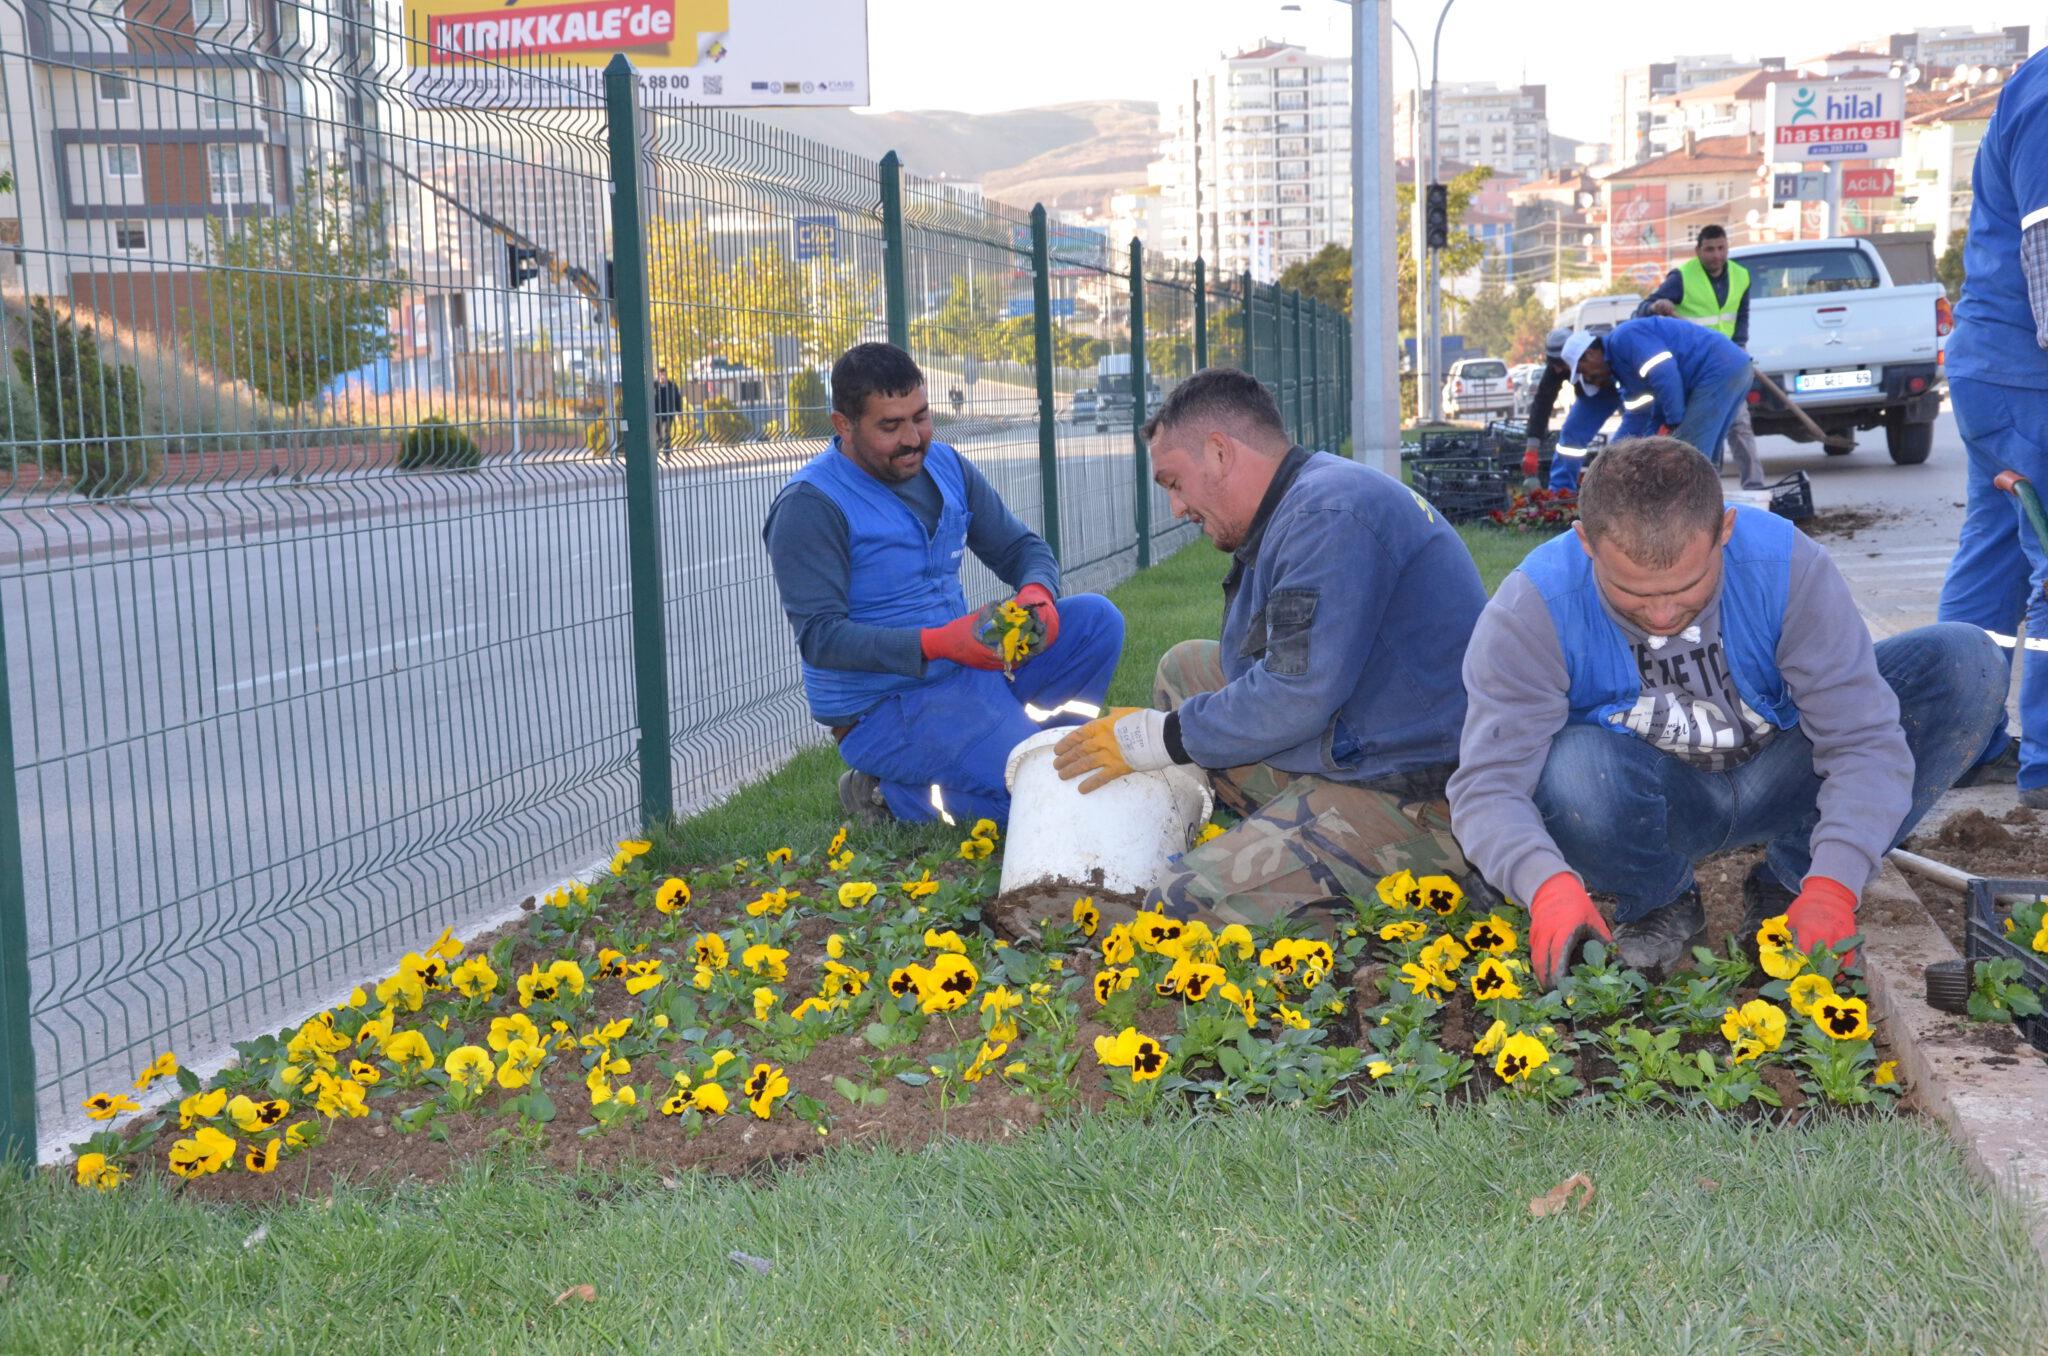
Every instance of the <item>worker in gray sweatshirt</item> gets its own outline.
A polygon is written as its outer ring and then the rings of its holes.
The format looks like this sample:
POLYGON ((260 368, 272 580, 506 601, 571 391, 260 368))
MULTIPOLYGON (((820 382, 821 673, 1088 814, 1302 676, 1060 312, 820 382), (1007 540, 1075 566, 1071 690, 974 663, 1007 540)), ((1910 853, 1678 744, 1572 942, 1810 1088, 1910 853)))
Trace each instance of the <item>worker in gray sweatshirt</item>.
POLYGON ((1978 627, 1935 624, 1873 644, 1845 582, 1824 550, 1787 521, 1758 509, 1724 507, 1717 471, 1687 443, 1660 437, 1625 441, 1608 450, 1583 481, 1578 527, 1534 550, 1483 611, 1462 665, 1468 704, 1458 767, 1447 787, 1455 834, 1468 858, 1497 886, 1530 909, 1530 952, 1538 981, 1553 987, 1587 939, 1608 938, 1626 965, 1661 978, 1686 957, 1706 926, 1693 865, 1710 854, 1759 843, 1769 850, 1744 883, 1747 938, 1763 920, 1783 913, 1801 949, 1852 938, 1859 895, 1882 858, 1971 764, 2002 715, 2008 676, 2000 653, 1978 627), (1614 897, 1611 932, 1588 891, 1614 897))

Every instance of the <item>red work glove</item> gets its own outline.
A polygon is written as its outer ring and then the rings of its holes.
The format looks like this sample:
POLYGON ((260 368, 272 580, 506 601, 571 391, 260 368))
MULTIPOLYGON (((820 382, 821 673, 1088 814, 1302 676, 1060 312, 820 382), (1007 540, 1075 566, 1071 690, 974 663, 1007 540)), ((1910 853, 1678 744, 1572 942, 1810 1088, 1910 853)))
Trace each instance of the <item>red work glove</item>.
POLYGON ((1018 605, 1034 611, 1046 631, 1040 650, 1049 649, 1057 640, 1059 629, 1059 618, 1053 595, 1041 584, 1034 583, 1027 585, 1016 594, 1015 599, 1018 605))
MULTIPOLYGON (((1801 891, 1787 910, 1786 919, 1798 947, 1804 952, 1823 942, 1833 948, 1857 932, 1855 912, 1858 902, 1856 894, 1834 879, 1810 874, 1803 880, 1801 891)), ((1844 960, 1854 960, 1851 952, 1844 960)))
POLYGON ((1000 670, 1003 666, 1000 654, 977 638, 975 632, 980 619, 980 612, 969 612, 939 627, 921 628, 920 633, 920 650, 926 660, 947 660, 969 668, 984 670, 1000 670))
POLYGON ((1533 477, 1538 473, 1539 467, 1540 444, 1532 441, 1527 444, 1521 463, 1522 474, 1526 477, 1533 477))
POLYGON ((1571 872, 1559 872, 1542 883, 1530 903, 1530 948, 1535 977, 1544 988, 1551 989, 1563 978, 1578 947, 1595 935, 1611 943, 1611 932, 1578 879, 1571 872))

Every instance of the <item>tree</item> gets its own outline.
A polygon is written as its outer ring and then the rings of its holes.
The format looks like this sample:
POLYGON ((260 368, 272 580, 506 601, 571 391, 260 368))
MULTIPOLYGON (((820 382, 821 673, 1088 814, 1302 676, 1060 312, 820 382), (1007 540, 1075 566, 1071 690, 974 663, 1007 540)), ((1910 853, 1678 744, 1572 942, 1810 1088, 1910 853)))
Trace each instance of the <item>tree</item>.
POLYGON ((1278 285, 1323 303, 1349 315, 1352 295, 1350 245, 1330 242, 1308 260, 1291 265, 1278 276, 1278 285))
POLYGON ((206 220, 206 313, 192 324, 199 351, 219 373, 245 382, 278 404, 294 408, 313 398, 335 378, 390 352, 388 314, 401 295, 405 274, 393 264, 381 198, 359 203, 347 166, 337 159, 307 167, 288 210, 244 217, 232 225, 219 216, 206 220))
POLYGON ((761 368, 777 367, 776 338, 793 340, 804 366, 826 367, 856 341, 876 307, 875 286, 851 262, 797 261, 777 244, 758 244, 732 258, 721 257, 720 242, 694 218, 662 218, 648 224, 646 254, 653 347, 656 362, 685 373, 712 356, 761 368))
MULTIPOLYGON (((1448 247, 1438 252, 1440 279, 1461 276, 1479 266, 1484 256, 1484 243, 1472 233, 1458 230, 1476 192, 1492 173, 1489 167, 1477 166, 1457 176, 1447 185, 1449 218, 1452 229, 1448 247)), ((1399 328, 1413 334, 1416 324, 1414 305, 1417 271, 1411 248, 1411 232, 1407 227, 1414 206, 1415 185, 1405 183, 1396 187, 1396 239, 1399 328)))
POLYGON ((1948 245, 1939 258, 1935 267, 1936 279, 1943 284, 1952 303, 1960 300, 1965 282, 1964 257, 1969 233, 1966 229, 1953 232, 1948 245))
POLYGON ((149 478, 154 470, 154 450, 140 439, 143 385, 133 366, 104 363, 92 328, 59 317, 38 297, 30 302, 28 343, 13 349, 13 362, 23 382, 34 392, 39 433, 35 445, 42 470, 69 479, 79 492, 95 497, 122 493, 149 478))
POLYGON ((1553 314, 1536 296, 1533 287, 1525 283, 1509 291, 1496 276, 1489 276, 1477 294, 1465 305, 1461 323, 1467 351, 1500 357, 1511 364, 1539 360, 1553 314))

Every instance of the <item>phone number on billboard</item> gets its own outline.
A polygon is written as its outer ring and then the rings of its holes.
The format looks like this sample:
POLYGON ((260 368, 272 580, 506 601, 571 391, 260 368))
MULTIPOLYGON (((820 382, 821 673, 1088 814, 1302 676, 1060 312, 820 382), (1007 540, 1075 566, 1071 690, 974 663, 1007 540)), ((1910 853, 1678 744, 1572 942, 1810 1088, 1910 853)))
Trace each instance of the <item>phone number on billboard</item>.
POLYGON ((1891 140, 1900 137, 1901 131, 1898 121, 1877 121, 1879 122, 1825 124, 1806 127, 1782 127, 1777 130, 1776 145, 1797 145, 1851 141, 1858 142, 1891 140))

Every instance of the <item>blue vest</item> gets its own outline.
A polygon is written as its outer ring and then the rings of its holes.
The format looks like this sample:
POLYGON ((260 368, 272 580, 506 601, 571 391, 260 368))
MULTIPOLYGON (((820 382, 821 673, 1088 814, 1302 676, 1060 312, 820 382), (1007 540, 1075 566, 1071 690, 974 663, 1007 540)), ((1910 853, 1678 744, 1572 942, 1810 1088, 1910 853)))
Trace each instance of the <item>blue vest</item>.
MULTIPOLYGON (((1798 713, 1775 659, 1788 599, 1790 568, 1797 530, 1789 521, 1764 510, 1737 506, 1734 532, 1724 550, 1719 619, 1725 657, 1739 694, 1750 707, 1782 730, 1798 724, 1798 713)), ((1592 566, 1575 533, 1565 533, 1532 551, 1519 568, 1535 585, 1551 615, 1570 680, 1568 699, 1570 723, 1620 726, 1640 696, 1641 680, 1626 636, 1604 610, 1592 566)))
MULTIPOLYGON (((837 439, 791 479, 820 489, 842 512, 847 522, 850 569, 848 616, 854 623, 891 628, 928 627, 942 624, 968 611, 959 576, 970 519, 961 464, 952 447, 932 442, 923 465, 938 486, 943 504, 936 530, 931 532, 905 502, 840 451, 837 439)), ((833 720, 863 714, 893 693, 920 685, 953 666, 932 660, 923 679, 899 674, 819 668, 804 662, 802 672, 810 712, 816 720, 833 720)))

